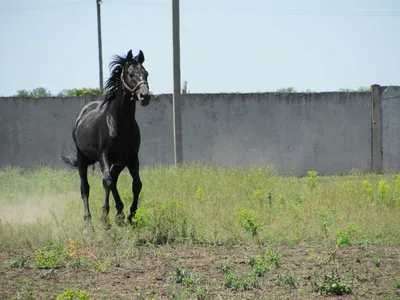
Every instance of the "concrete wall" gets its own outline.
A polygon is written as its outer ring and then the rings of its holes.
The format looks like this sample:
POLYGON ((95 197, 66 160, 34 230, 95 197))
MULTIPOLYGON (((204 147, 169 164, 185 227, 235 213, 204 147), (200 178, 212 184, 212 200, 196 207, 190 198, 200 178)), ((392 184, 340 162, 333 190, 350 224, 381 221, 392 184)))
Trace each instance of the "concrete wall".
MULTIPOLYGON (((64 166, 63 162, 59 159, 59 155, 63 149, 74 149, 72 137, 72 128, 79 110, 84 103, 104 98, 102 96, 74 97, 61 98, 55 97, 42 99, 22 98, 0 98, 0 167, 6 165, 19 166, 23 168, 30 167, 43 163, 58 166, 64 166)), ((138 105, 137 119, 141 130, 142 138, 142 147, 140 153, 140 159, 143 164, 160 164, 173 163, 173 158, 172 101, 172 97, 164 96, 155 100, 146 109, 138 105)))
POLYGON ((259 94, 207 95, 185 95, 182 124, 183 132, 183 161, 213 162, 226 166, 241 164, 251 164, 274 165, 278 171, 304 173, 312 169, 322 173, 347 172, 354 168, 365 170, 369 168, 371 158, 370 99, 369 93, 358 93, 278 94, 259 94))
POLYGON ((65 98, 28 99, 18 98, 0 98, 0 166, 7 165, 26 167, 42 162, 49 164, 59 165, 59 160, 58 156, 61 148, 66 148, 70 146, 72 141, 71 132, 73 121, 82 103, 82 99, 77 98, 73 99, 65 98))
MULTIPOLYGON (((371 93, 350 93, 330 92, 303 94, 299 93, 289 94, 270 93, 256 94, 184 94, 182 101, 182 123, 183 161, 188 162, 214 163, 225 166, 233 166, 253 164, 271 165, 281 172, 303 174, 312 169, 322 174, 347 173, 353 168, 367 171, 371 170, 371 93)), ((85 97, 33 99, 0 98, 0 166, 9 165, 28 167, 41 163, 63 166, 59 158, 60 150, 73 147, 71 134, 72 126, 78 111, 83 103, 97 98, 85 97)), ((142 146, 140 152, 141 164, 171 164, 174 158, 173 142, 172 95, 159 95, 146 107, 137 106, 137 118, 142 134, 142 146)), ((390 87, 382 92, 382 140, 384 169, 400 168, 397 133, 400 123, 395 117, 400 109, 399 102, 400 92, 399 87, 390 87)))
POLYGON ((400 87, 389 87, 382 92, 381 100, 382 102, 382 166, 384 172, 393 171, 400 171, 400 87))

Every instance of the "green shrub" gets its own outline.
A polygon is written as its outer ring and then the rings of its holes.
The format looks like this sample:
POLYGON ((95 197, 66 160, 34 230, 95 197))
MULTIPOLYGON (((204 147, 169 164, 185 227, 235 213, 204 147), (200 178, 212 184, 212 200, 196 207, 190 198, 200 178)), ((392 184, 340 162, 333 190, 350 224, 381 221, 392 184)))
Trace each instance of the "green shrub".
POLYGON ((316 187, 317 183, 317 178, 318 172, 314 170, 311 170, 307 172, 306 182, 310 188, 310 189, 314 189, 316 187))
POLYGON ((357 225, 352 223, 350 223, 343 229, 344 228, 339 228, 337 231, 336 236, 337 244, 340 245, 344 245, 346 246, 351 244, 351 240, 354 235, 354 233, 358 231, 359 229, 357 225))
POLYGON ((92 299, 90 293, 86 292, 88 291, 80 290, 76 290, 70 289, 58 295, 56 299, 59 300, 88 300, 92 299))
POLYGON ((132 217, 132 226, 139 229, 151 226, 151 222, 150 218, 151 218, 150 214, 146 209, 138 208, 134 217, 133 219, 132 217))
POLYGON ((312 281, 313 291, 321 295, 324 294, 330 295, 328 294, 337 295, 351 294, 353 289, 353 278, 347 279, 343 276, 338 273, 337 269, 333 269, 329 275, 327 274, 324 275, 321 280, 312 281))
POLYGON ((157 244, 164 244, 179 241, 185 241, 188 237, 188 232, 187 217, 183 209, 183 202, 181 201, 173 200, 165 204, 162 204, 159 208, 154 211, 153 217, 151 221, 151 230, 153 234, 154 242, 157 244))
POLYGON ((237 277, 234 273, 228 272, 230 273, 225 274, 224 281, 224 287, 229 288, 231 288, 236 291, 244 291, 253 289, 259 287, 259 283, 257 278, 256 276, 252 274, 250 275, 246 275, 242 277, 237 277))
POLYGON ((67 252, 65 247, 58 243, 49 243, 35 250, 35 263, 37 268, 51 269, 55 269, 63 267, 66 265, 67 256, 67 252))
POLYGON ((262 224, 261 224, 257 222, 258 218, 255 214, 248 209, 242 208, 237 212, 238 219, 237 220, 239 224, 240 225, 245 229, 247 233, 249 233, 252 237, 256 237, 262 224))
POLYGON ((394 204, 392 203, 393 198, 390 185, 386 183, 382 180, 380 180, 378 186, 378 202, 384 204, 394 204))

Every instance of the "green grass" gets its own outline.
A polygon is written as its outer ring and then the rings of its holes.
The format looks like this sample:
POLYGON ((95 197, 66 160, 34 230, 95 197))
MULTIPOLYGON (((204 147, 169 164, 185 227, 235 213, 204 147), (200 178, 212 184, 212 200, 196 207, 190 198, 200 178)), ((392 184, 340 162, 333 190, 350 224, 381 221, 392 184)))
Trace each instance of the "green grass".
MULTIPOLYGON (((182 168, 166 167, 148 167, 141 170, 143 185, 135 227, 118 227, 114 222, 115 211, 113 197, 110 198, 110 213, 112 228, 108 231, 104 230, 100 221, 104 194, 99 170, 89 176, 90 189, 90 207, 96 234, 89 237, 83 233, 83 205, 80 196, 79 177, 76 171, 55 169, 44 167, 23 171, 17 168, 6 168, 0 171, 0 247, 6 250, 33 254, 46 245, 64 245, 67 249, 71 239, 95 255, 100 265, 115 257, 115 253, 130 254, 135 245, 146 243, 156 244, 173 243, 221 245, 255 244, 264 245, 337 245, 344 246, 362 244, 399 244, 400 234, 400 197, 400 175, 358 175, 321 177, 312 171, 305 177, 279 176, 269 169, 253 168, 241 169, 213 167, 202 165, 186 165, 182 168)), ((125 214, 128 213, 132 197, 130 176, 125 170, 120 177, 118 188, 125 205, 125 214)))

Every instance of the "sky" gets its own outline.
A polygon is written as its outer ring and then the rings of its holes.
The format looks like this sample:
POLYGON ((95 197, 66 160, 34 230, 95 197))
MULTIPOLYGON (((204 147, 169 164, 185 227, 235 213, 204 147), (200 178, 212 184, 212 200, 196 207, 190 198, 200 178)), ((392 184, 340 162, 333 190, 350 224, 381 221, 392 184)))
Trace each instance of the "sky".
MULTIPOLYGON (((334 91, 344 88, 355 89, 373 84, 388 85, 400 85, 400 0, 274 0, 204 0, 200 1, 180 0, 181 79, 188 82, 188 90, 192 93, 269 92, 291 86, 297 91, 334 91)), ((12 96, 17 90, 44 87, 56 94, 64 89, 99 86, 96 0, 0 0, 0 96, 12 96)), ((101 7, 104 81, 109 77, 109 63, 114 54, 125 54, 131 49, 135 54, 141 49, 145 56, 145 66, 149 73, 149 86, 154 94, 171 93, 173 88, 172 15, 172 0, 103 0, 101 7)))

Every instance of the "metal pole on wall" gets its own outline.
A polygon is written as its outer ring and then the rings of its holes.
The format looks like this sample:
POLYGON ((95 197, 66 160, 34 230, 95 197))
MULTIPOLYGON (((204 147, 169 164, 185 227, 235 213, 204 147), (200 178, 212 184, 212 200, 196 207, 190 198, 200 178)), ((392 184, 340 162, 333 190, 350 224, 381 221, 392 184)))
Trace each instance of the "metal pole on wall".
POLYGON ((173 113, 174 135, 174 148, 175 166, 181 163, 183 159, 182 148, 182 138, 181 115, 181 89, 180 58, 180 46, 179 9, 179 0, 172 0, 173 43, 173 113))
POLYGON ((102 90, 103 90, 103 72, 102 53, 102 46, 101 27, 101 0, 96 0, 97 12, 97 21, 98 41, 98 45, 99 65, 99 89, 102 90))

